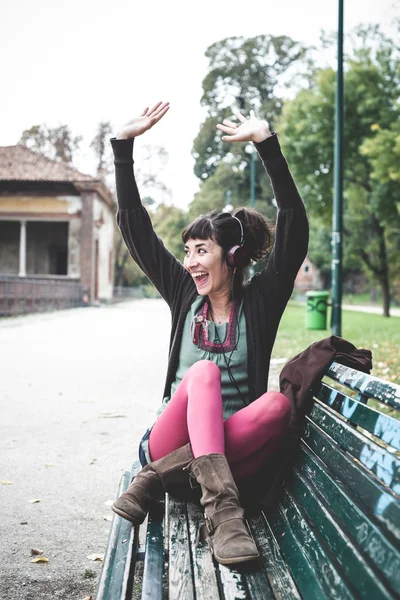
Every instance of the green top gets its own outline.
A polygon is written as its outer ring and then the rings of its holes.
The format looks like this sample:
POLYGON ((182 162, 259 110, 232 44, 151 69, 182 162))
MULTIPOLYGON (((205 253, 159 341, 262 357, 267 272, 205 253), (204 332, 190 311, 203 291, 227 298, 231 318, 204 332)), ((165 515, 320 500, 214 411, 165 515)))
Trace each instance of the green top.
MULTIPOLYGON (((198 314, 204 304, 204 296, 198 296, 192 304, 185 320, 180 350, 179 361, 175 379, 171 387, 171 396, 173 395, 188 370, 195 362, 206 359, 212 361, 219 367, 221 372, 223 411, 224 420, 248 404, 247 344, 246 339, 246 323, 241 303, 238 309, 238 316, 239 328, 235 327, 235 314, 231 314, 230 320, 231 324, 231 332, 228 323, 216 324, 211 321, 206 321, 206 328, 202 322, 201 327, 203 331, 201 341, 196 345, 193 341, 193 321, 196 314, 198 314), (212 343, 216 344, 223 343, 227 345, 224 353, 216 351, 211 345, 212 343), (232 376, 241 393, 230 380, 227 366, 228 362, 232 376), (207 339, 211 344, 206 342, 204 332, 205 327, 208 331, 207 339), (232 344, 227 339, 227 333, 231 333, 232 344)), ((156 415, 161 415, 171 397, 165 397, 156 415)))

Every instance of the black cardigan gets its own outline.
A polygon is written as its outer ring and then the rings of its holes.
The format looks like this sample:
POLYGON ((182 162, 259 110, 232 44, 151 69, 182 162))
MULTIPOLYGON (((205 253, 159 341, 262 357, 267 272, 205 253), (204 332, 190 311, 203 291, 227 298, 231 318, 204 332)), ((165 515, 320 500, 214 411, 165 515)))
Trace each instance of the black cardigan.
MULTIPOLYGON (((255 274, 244 290, 243 303, 247 332, 249 399, 253 401, 267 391, 270 358, 280 319, 292 292, 295 278, 306 255, 308 244, 308 223, 304 206, 291 175, 286 161, 281 151, 277 136, 273 135, 260 143, 255 145, 271 180, 278 208, 274 245, 269 255, 266 267, 262 272, 255 274)), ((175 377, 178 364, 183 327, 188 310, 198 293, 192 278, 182 265, 165 247, 154 231, 148 213, 142 205, 134 175, 132 152, 134 139, 122 140, 112 139, 116 177, 117 196, 119 208, 117 218, 122 235, 132 257, 167 302, 171 310, 172 322, 169 357, 164 396, 170 396, 170 389, 175 377)))

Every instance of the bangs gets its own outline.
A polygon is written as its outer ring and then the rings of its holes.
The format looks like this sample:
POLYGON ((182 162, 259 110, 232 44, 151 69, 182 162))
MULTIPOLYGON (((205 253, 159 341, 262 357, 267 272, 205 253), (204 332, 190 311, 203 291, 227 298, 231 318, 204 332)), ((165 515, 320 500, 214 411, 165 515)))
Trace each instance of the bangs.
POLYGON ((193 221, 183 230, 182 235, 182 240, 184 244, 190 239, 202 239, 200 240, 214 239, 214 228, 211 220, 209 216, 205 215, 201 215, 193 221))

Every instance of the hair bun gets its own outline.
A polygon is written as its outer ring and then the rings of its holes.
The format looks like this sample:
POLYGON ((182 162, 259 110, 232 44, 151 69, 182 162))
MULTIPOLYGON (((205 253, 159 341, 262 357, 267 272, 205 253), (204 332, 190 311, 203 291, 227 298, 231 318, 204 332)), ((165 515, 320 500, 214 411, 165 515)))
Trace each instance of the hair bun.
POLYGON ((257 262, 265 258, 273 243, 273 235, 270 227, 266 219, 257 209, 244 207, 239 207, 233 212, 233 216, 240 220, 243 226, 244 234, 244 246, 250 261, 257 262))

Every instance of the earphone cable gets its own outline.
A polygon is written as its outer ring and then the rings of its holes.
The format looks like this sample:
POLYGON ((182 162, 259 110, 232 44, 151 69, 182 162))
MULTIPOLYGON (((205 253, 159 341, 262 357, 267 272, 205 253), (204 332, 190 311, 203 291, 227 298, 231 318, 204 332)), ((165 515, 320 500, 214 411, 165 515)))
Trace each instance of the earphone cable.
MULTIPOLYGON (((218 342, 222 348, 222 352, 227 369, 228 375, 231 382, 236 389, 244 405, 249 405, 248 401, 244 397, 231 371, 230 365, 232 358, 233 352, 237 349, 240 338, 239 314, 238 305, 233 299, 236 322, 237 337, 235 345, 230 354, 229 358, 226 356, 219 334, 217 327, 215 323, 215 330, 218 342)), ((212 310, 211 303, 210 308, 211 315, 214 322, 214 316, 212 310)), ((232 281, 232 299, 233 297, 233 283, 234 275, 232 281)), ((235 268, 234 273, 235 275, 236 270, 235 268)))

